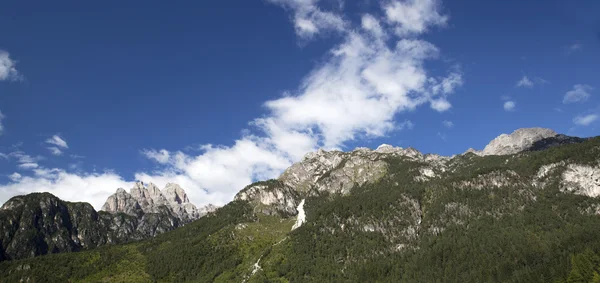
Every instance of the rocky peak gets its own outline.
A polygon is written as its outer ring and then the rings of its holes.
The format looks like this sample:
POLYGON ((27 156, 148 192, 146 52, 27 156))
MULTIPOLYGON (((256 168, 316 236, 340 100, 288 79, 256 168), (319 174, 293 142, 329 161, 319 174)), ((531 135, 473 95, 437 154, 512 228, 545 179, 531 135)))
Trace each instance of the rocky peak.
POLYGON ((551 129, 541 128, 521 128, 510 134, 502 134, 490 142, 481 153, 483 155, 508 155, 517 153, 526 150, 534 145, 534 143, 543 139, 553 137, 557 135, 557 133, 551 129))
POLYGON ((109 197, 101 210, 114 213, 121 212, 131 215, 138 216, 150 213, 162 213, 166 209, 184 223, 194 220, 202 216, 196 207, 190 203, 186 193, 178 184, 170 183, 161 191, 155 184, 151 183, 146 185, 142 182, 136 182, 128 193, 121 188, 114 194, 109 197))
POLYGON ((164 190, 163 189, 163 194, 168 202, 172 204, 176 204, 189 203, 189 199, 186 193, 178 184, 172 183, 167 183, 164 190))
POLYGON ((205 215, 209 213, 211 213, 217 210, 219 207, 215 205, 211 204, 208 204, 199 208, 198 209, 198 210, 201 215, 205 215))
POLYGON ((131 215, 135 216, 140 215, 143 211, 138 202, 131 194, 126 192, 123 188, 118 188, 116 193, 110 196, 102 207, 101 210, 114 213, 117 212, 122 212, 131 215))

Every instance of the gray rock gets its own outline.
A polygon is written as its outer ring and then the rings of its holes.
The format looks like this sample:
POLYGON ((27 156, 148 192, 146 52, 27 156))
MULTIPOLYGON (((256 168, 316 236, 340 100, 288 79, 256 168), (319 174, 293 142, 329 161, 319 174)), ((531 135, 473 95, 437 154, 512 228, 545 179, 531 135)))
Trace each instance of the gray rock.
POLYGON ((556 136, 556 132, 550 129, 542 128, 521 128, 510 134, 502 134, 490 142, 481 153, 481 155, 508 155, 518 153, 528 149, 540 140, 556 136))

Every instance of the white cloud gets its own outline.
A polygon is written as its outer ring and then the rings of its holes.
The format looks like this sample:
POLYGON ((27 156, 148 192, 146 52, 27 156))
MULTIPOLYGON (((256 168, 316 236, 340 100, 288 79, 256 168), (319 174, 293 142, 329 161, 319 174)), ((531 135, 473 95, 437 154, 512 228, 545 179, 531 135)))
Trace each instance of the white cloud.
POLYGON ((569 103, 584 102, 588 100, 591 94, 589 93, 594 89, 591 86, 583 84, 576 84, 578 85, 574 85, 573 90, 568 91, 565 95, 563 101, 565 104, 569 103))
POLYGON ((95 173, 88 173, 79 175, 67 173, 66 171, 59 169, 36 169, 33 176, 23 176, 12 183, 4 185, 0 185, 0 200, 3 202, 15 195, 20 195, 35 192, 49 192, 65 200, 72 201, 85 201, 91 203, 97 210, 101 207, 109 195, 114 193, 118 187, 127 188, 132 187, 133 183, 123 181, 121 177, 111 172, 106 172, 101 174, 95 173))
POLYGON ((514 111, 516 106, 516 103, 513 101, 506 101, 503 106, 504 110, 507 111, 514 111))
POLYGON ((444 134, 440 132, 437 132, 437 136, 444 141, 448 140, 447 139, 447 136, 444 134))
POLYGON ((596 114, 587 114, 589 115, 577 116, 573 119, 573 123, 577 125, 583 126, 587 126, 596 121, 600 117, 596 114))
POLYGON ((535 77, 532 79, 525 75, 516 83, 516 87, 531 88, 532 88, 536 85, 543 85, 551 83, 547 80, 543 78, 539 77, 535 77))
POLYGON ((68 149, 68 145, 65 139, 62 138, 58 135, 53 135, 52 137, 46 140, 46 143, 58 146, 58 147, 66 149, 67 147, 68 149))
POLYGON ((527 76, 523 76, 517 83, 516 86, 519 87, 525 87, 530 88, 534 86, 533 80, 532 82, 527 76))
POLYGON ((293 21, 296 33, 300 37, 304 39, 310 39, 320 33, 332 31, 339 32, 344 32, 348 23, 344 20, 342 16, 331 11, 324 11, 318 7, 319 0, 268 0, 268 1, 281 6, 293 13, 292 21, 293 21))
POLYGON ((12 173, 12 174, 8 176, 11 181, 15 182, 21 179, 22 175, 16 172, 12 173))
POLYGON ((18 168, 26 170, 38 168, 39 167, 38 163, 32 162, 25 162, 27 163, 22 163, 17 166, 18 168))
POLYGON ((9 53, 5 51, 1 50, 0 51, 0 81, 3 81, 8 80, 13 81, 22 79, 22 77, 16 69, 15 64, 16 66, 16 62, 10 58, 9 53))
POLYGON ((454 125, 455 124, 451 121, 446 120, 441 123, 447 128, 452 128, 454 125))
POLYGON ((426 32, 430 26, 445 26, 448 20, 447 16, 440 14, 441 3, 436 0, 410 0, 400 1, 396 0, 385 3, 383 8, 385 12, 387 19, 390 23, 396 24, 395 32, 400 36, 417 35, 426 32))
MULTIPOLYGON (((177 182, 185 188, 193 202, 198 205, 209 203, 223 204, 231 200, 234 194, 254 180, 261 180, 278 177, 281 172, 308 152, 319 148, 332 149, 343 148, 346 142, 367 137, 382 137, 393 131, 413 128, 412 121, 398 122, 400 114, 427 105, 440 112, 450 109, 449 96, 463 83, 462 74, 453 68, 445 77, 431 76, 425 68, 425 63, 438 57, 439 49, 431 43, 414 37, 426 31, 430 26, 445 24, 447 17, 439 15, 437 1, 389 2, 383 7, 386 17, 383 22, 371 15, 363 16, 359 27, 352 29, 342 16, 323 11, 317 5, 319 0, 268 0, 291 10, 296 31, 303 40, 325 31, 340 31, 343 38, 303 80, 297 89, 286 92, 280 98, 265 102, 266 114, 250 122, 251 130, 245 131, 242 137, 229 146, 203 145, 201 153, 189 154, 179 151, 148 149, 141 152, 144 156, 162 165, 158 171, 136 173, 134 178, 162 186, 169 182, 177 182), (401 19, 401 13, 411 16, 408 20, 401 19), (411 34, 409 39, 398 35, 411 34)), ((84 180, 89 194, 75 199, 101 203, 125 181, 116 174, 85 175, 68 173, 60 170, 51 172, 42 170, 33 179, 26 177, 10 188, 14 191, 31 191, 39 181, 39 186, 55 192, 61 197, 75 197, 70 190, 81 190, 65 180, 84 180)), ((0 192, 10 190, 0 185, 0 192)))
POLYGON ((4 131, 4 127, 2 123, 2 121, 5 117, 1 111, 0 112, 0 136, 3 135, 4 131))
POLYGON ((158 151, 153 149, 146 149, 141 151, 142 155, 143 155, 147 158, 155 161, 161 164, 165 164, 169 161, 170 155, 170 154, 167 150, 163 149, 158 151))
POLYGON ((440 98, 440 99, 431 100, 430 104, 431 108, 439 112, 444 112, 451 108, 451 104, 444 98, 440 98))
POLYGON ((61 150, 57 147, 48 147, 48 148, 50 151, 52 155, 59 156, 63 154, 62 150, 61 150))
POLYGON ((22 151, 16 151, 8 154, 9 157, 14 158, 16 159, 18 163, 34 163, 43 159, 43 157, 39 156, 33 157, 27 154, 26 154, 22 151))

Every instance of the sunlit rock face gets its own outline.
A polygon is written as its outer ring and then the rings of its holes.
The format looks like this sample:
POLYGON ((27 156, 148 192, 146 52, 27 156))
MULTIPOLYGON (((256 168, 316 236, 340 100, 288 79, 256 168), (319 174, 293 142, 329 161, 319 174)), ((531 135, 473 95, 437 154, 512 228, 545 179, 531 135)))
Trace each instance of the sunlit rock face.
MULTIPOLYGON (((195 205, 191 204, 186 193, 179 185, 172 183, 168 183, 162 191, 157 186, 152 183, 146 185, 142 182, 136 182, 128 193, 121 188, 114 194, 109 197, 102 210, 113 213, 121 212, 126 214, 139 216, 146 213, 160 213, 165 212, 164 207, 180 221, 185 223, 196 219, 202 216, 200 212, 195 205)), ((211 209, 207 209, 204 213, 210 212, 211 209)))
POLYGON ((481 155, 508 155, 517 153, 528 149, 534 145, 537 142, 544 139, 556 136, 556 132, 550 129, 542 128, 524 128, 516 130, 510 134, 502 134, 490 142, 481 153, 481 155))

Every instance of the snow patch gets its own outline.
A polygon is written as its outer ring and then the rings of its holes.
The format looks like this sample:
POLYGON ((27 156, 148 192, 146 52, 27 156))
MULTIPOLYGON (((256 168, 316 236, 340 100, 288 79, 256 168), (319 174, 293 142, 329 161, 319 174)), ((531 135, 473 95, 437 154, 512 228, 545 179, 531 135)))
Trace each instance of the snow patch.
POLYGON ((306 222, 306 216, 304 208, 305 199, 303 199, 300 203, 297 208, 298 213, 296 222, 295 223, 292 228, 292 230, 294 230, 298 228, 304 223, 306 222))

